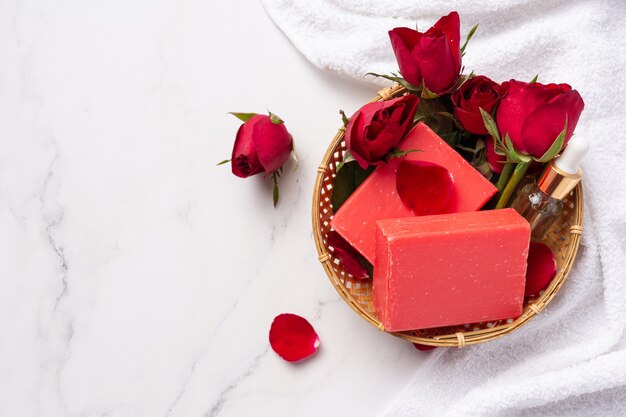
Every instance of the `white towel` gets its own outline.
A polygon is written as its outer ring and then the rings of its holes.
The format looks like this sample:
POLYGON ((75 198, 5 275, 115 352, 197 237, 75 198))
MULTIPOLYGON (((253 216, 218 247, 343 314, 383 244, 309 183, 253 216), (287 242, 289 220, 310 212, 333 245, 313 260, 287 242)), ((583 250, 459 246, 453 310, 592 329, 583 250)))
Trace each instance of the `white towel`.
POLYGON ((369 71, 385 73, 398 70, 386 32, 396 26, 428 28, 441 16, 452 10, 460 11, 463 36, 476 22, 481 25, 468 47, 464 62, 465 68, 501 81, 511 78, 529 80, 537 73, 542 82, 566 82, 578 89, 587 104, 577 128, 577 134, 588 138, 593 146, 584 164, 585 228, 581 248, 573 270, 560 293, 542 313, 519 331, 499 340, 462 349, 437 349, 416 373, 415 377, 387 412, 394 416, 626 416, 626 341, 623 334, 626 321, 626 290, 624 283, 626 272, 626 100, 626 14, 620 1, 525 0, 499 1, 480 0, 432 1, 398 0, 385 2, 378 0, 263 0, 268 13, 294 44, 316 66, 364 80, 363 75, 369 71))

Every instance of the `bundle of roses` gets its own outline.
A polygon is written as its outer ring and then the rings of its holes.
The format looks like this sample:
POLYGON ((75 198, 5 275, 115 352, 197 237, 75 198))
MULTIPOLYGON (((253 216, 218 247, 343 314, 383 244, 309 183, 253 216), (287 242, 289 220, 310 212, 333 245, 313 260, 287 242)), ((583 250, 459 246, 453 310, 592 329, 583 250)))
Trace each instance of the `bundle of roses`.
MULTIPOLYGON (((331 202, 334 213, 376 167, 420 149, 399 150, 408 132, 419 122, 424 122, 496 186, 499 192, 489 206, 493 208, 506 207, 513 192, 530 167, 545 164, 561 153, 573 134, 584 105, 581 95, 568 84, 544 84, 537 82, 537 76, 529 82, 513 80, 498 83, 483 75, 463 74, 462 60, 467 45, 479 25, 471 28, 462 46, 460 42, 460 21, 458 13, 453 12, 443 17, 425 32, 403 27, 392 29, 388 34, 399 66, 399 74, 369 74, 399 83, 406 89, 406 94, 390 100, 365 104, 349 118, 341 111, 344 124, 346 149, 341 163, 337 166, 331 202)), ((238 131, 231 158, 221 163, 231 162, 233 175, 244 178, 263 173, 274 180, 274 205, 278 200, 278 182, 283 166, 293 152, 293 140, 280 118, 274 114, 232 113, 243 122, 238 131)), ((406 159, 400 162, 396 171, 396 189, 403 203, 418 215, 434 214, 444 207, 453 185, 451 177, 445 168, 423 161, 406 159)), ((291 314, 280 314, 272 324, 269 337, 272 348, 286 361, 298 361, 315 353, 320 345, 319 336, 305 318, 291 314)), ((556 273, 554 257, 549 248, 534 241, 530 246, 527 296, 545 288, 556 273)), ((327 243, 349 273, 358 280, 372 277, 372 266, 336 232, 332 231, 327 236, 327 243)), ((433 348, 416 345, 421 351, 433 348)))
MULTIPOLYGON (((506 207, 513 192, 531 165, 545 164, 561 153, 572 136, 584 105, 581 95, 568 84, 544 84, 537 82, 537 77, 528 82, 513 80, 498 83, 483 75, 463 74, 462 60, 467 45, 479 25, 471 29, 462 46, 460 42, 460 21, 458 13, 453 12, 443 17, 425 32, 402 27, 391 30, 389 36, 399 67, 399 74, 382 75, 369 73, 401 84, 407 91, 406 95, 391 100, 365 104, 348 119, 344 116, 346 151, 342 162, 338 167, 332 195, 332 205, 335 212, 374 168, 406 153, 397 150, 406 135, 418 122, 424 122, 486 177, 496 184, 498 193, 490 205, 496 208, 506 207)), ((448 177, 431 166, 425 167, 413 162, 400 165, 397 174, 397 190, 404 203, 418 214, 434 213, 433 209, 449 188, 448 177), (418 185, 438 192, 431 193, 429 199, 418 200, 414 195, 418 185)), ((330 232, 328 243, 354 278, 368 278, 371 266, 335 232, 330 232)))

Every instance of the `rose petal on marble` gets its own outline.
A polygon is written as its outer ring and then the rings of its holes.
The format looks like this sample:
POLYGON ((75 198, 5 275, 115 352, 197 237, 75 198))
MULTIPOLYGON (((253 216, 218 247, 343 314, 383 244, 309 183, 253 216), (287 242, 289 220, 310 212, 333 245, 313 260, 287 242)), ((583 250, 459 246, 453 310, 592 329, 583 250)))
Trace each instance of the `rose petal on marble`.
POLYGON ((269 333, 269 339, 271 347, 280 357, 289 362, 294 362, 299 361, 308 357, 315 353, 320 345, 320 341, 318 336, 314 329, 308 321, 302 317, 294 314, 287 313, 276 316, 271 326, 269 333))
POLYGON ((529 247, 528 262, 526 277, 525 295, 527 296, 536 294, 547 287, 556 274, 557 270, 554 254, 548 246, 542 243, 536 242, 531 242, 529 247))
POLYGON ((432 350, 437 348, 436 346, 432 346, 419 344, 417 343, 413 343, 414 347, 418 350, 421 351, 427 351, 432 350))
POLYGON ((335 254, 339 259, 347 272, 357 279, 366 279, 369 275, 367 270, 361 261, 361 256, 356 249, 355 249, 335 231, 330 231, 327 236, 327 244, 333 248, 335 254))
POLYGON ((409 208, 413 210, 416 215, 423 215, 438 214, 445 207, 449 200, 453 190, 454 184, 453 178, 447 169, 439 165, 425 161, 403 160, 399 165, 396 175, 396 187, 399 195, 403 203, 409 208))

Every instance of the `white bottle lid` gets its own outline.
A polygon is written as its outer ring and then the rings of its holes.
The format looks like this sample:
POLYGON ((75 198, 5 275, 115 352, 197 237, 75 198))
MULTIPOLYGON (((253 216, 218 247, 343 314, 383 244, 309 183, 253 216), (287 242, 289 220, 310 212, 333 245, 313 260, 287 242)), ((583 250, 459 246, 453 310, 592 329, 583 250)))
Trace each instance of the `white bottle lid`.
POLYGON ((575 136, 568 142, 567 146, 560 156, 554 160, 554 163, 558 169, 569 174, 576 174, 580 167, 581 163, 589 148, 589 142, 585 139, 579 136, 575 136))

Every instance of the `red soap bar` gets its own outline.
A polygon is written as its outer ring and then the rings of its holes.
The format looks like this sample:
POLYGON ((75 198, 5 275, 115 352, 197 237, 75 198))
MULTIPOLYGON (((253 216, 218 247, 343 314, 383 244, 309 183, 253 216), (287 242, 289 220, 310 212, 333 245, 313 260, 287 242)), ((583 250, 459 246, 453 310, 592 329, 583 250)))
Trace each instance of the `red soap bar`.
POLYGON ((526 271, 530 237, 530 227, 527 221, 513 209, 483 211, 382 220, 376 223, 376 261, 374 267, 373 290, 375 311, 387 331, 403 331, 489 321, 517 317, 522 314, 526 271))
MULTIPOLYGON (((396 190, 396 172, 401 159, 395 159, 376 169, 355 191, 334 216, 331 226, 369 261, 374 263, 375 249, 374 239, 375 231, 375 221, 383 219, 415 216, 414 212, 403 204, 396 190)), ((420 160, 435 163, 446 168, 453 177, 455 185, 448 203, 441 213, 465 212, 479 210, 498 190, 493 185, 425 124, 419 123, 407 136, 399 148, 404 150, 417 149, 422 151, 410 153, 403 158, 410 160, 420 160)))

